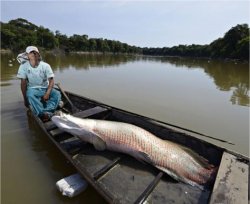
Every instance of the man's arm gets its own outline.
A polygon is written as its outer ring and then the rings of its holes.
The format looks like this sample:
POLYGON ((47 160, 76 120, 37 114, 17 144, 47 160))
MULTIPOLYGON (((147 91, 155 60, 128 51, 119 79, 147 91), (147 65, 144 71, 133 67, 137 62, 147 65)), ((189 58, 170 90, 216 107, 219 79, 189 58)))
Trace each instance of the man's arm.
POLYGON ((24 105, 28 108, 28 104, 29 106, 28 101, 26 96, 27 86, 27 80, 22 78, 21 81, 21 89, 23 96, 24 101, 24 105))
POLYGON ((46 101, 48 100, 52 89, 54 85, 54 78, 52 77, 50 78, 49 79, 49 83, 48 88, 44 96, 43 95, 43 100, 46 101))

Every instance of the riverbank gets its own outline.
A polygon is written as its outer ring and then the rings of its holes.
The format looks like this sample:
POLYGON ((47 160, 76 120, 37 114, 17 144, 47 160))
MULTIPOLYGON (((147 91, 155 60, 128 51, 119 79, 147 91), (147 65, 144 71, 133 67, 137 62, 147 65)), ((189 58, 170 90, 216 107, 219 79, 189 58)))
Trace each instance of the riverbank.
POLYGON ((0 54, 9 54, 14 53, 9 49, 0 49, 0 54))
MULTIPOLYGON (((238 63, 249 64, 249 59, 247 60, 238 59, 224 58, 219 58, 201 57, 182 56, 158 55, 152 55, 138 54, 126 53, 118 52, 114 53, 112 52, 108 52, 92 51, 94 52, 86 51, 77 51, 65 52, 64 50, 60 49, 46 50, 42 48, 38 49, 40 50, 41 54, 52 54, 56 56, 59 55, 59 56, 69 54, 89 55, 132 55, 137 56, 156 57, 163 57, 177 59, 191 59, 202 60, 206 60, 209 62, 213 60, 216 60, 226 62, 232 62, 236 64, 238 63)), ((0 49, 0 53, 3 54, 17 54, 9 49, 0 49)))

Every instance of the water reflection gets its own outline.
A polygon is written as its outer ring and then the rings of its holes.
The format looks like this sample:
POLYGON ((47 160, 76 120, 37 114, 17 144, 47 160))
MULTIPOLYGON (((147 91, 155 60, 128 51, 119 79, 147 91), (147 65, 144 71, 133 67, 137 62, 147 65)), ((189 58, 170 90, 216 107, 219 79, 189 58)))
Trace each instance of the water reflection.
POLYGON ((1 86, 6 86, 10 83, 3 83, 3 81, 8 81, 14 78, 15 78, 19 64, 15 58, 15 55, 13 54, 1 54, 1 86))
POLYGON ((112 66, 116 66, 116 67, 120 65, 125 64, 131 61, 135 61, 140 59, 140 57, 133 55, 122 55, 102 54, 95 54, 97 55, 89 54, 70 54, 62 56, 55 56, 47 54, 43 56, 44 60, 50 64, 54 69, 58 69, 62 70, 67 69, 70 67, 74 67, 76 69, 88 69, 92 67, 100 68, 104 68, 112 66))
POLYGON ((177 67, 187 67, 190 69, 198 68, 203 69, 205 73, 213 79, 215 84, 219 90, 224 91, 229 91, 233 90, 232 94, 231 99, 232 104, 236 104, 245 106, 249 106, 249 64, 245 63, 226 62, 220 61, 201 60, 187 59, 168 59, 170 58, 161 60, 164 62, 168 62, 175 65, 177 67))
MULTIPOLYGON (((224 91, 231 91, 232 95, 230 101, 234 104, 245 106, 249 106, 249 64, 218 61, 213 60, 180 58, 152 57, 129 55, 114 55, 108 54, 104 55, 100 54, 95 55, 91 54, 72 54, 57 56, 49 54, 44 54, 43 59, 50 64, 54 71, 61 71, 72 67, 76 69, 105 68, 110 67, 119 67, 130 62, 159 62, 163 64, 163 66, 167 65, 173 65, 177 68, 194 69, 200 69, 213 79, 214 83, 219 90, 224 91)), ((19 65, 15 58, 15 54, 1 54, 1 86, 6 86, 10 85, 9 80, 15 78, 19 65)))
POLYGON ((246 84, 240 84, 242 83, 238 84, 237 88, 233 91, 233 94, 230 100, 232 103, 233 104, 241 105, 245 106, 249 106, 249 98, 248 94, 249 90, 249 86, 246 86, 246 84))

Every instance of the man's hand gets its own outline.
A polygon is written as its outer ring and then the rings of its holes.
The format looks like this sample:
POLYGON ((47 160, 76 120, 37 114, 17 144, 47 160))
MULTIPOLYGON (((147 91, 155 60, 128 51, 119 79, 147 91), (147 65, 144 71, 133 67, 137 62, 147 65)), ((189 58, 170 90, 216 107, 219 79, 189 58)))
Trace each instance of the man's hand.
POLYGON ((46 93, 42 98, 42 100, 46 102, 47 101, 49 100, 49 94, 46 93))
POLYGON ((50 79, 49 77, 49 85, 47 90, 45 94, 42 98, 42 100, 46 102, 47 101, 49 100, 50 94, 52 89, 54 85, 54 80, 52 76, 50 79))

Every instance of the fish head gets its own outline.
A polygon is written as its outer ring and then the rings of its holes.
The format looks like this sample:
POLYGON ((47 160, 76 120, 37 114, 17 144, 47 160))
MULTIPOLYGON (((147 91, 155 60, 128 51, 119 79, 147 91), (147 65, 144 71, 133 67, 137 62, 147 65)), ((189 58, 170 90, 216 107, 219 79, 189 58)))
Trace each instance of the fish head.
POLYGON ((80 137, 83 140, 87 142, 91 140, 91 137, 93 137, 91 130, 93 126, 93 121, 86 119, 84 119, 78 118, 68 114, 61 113, 61 114, 54 116, 51 119, 56 126, 60 129, 73 135, 76 136, 80 137))

